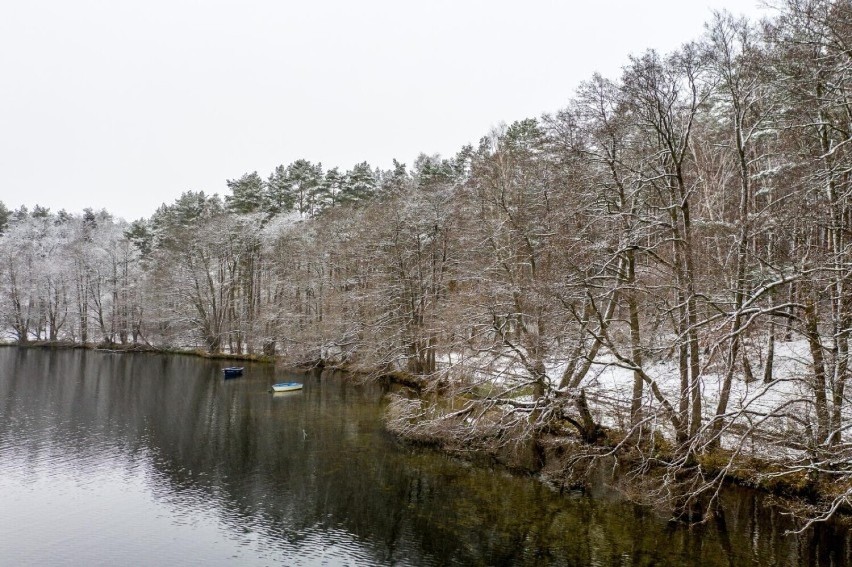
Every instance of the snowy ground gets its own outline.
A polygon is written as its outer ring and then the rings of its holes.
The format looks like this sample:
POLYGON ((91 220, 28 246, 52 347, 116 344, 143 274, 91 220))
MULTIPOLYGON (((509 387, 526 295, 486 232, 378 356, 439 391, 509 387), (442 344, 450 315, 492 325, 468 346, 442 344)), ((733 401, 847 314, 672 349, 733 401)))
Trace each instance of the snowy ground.
MULTIPOLYGON (((807 342, 803 340, 776 343, 772 383, 764 383, 762 360, 752 368, 756 379, 748 384, 739 372, 734 376, 727 413, 733 426, 723 438, 724 445, 751 453, 794 456, 793 446, 807 444, 807 431, 803 422, 815 423, 812 400, 814 392, 807 380, 811 373, 811 358, 807 342)), ((629 423, 629 410, 633 384, 633 371, 620 366, 615 357, 602 351, 592 365, 582 384, 586 391, 594 417, 604 426, 625 430, 629 423)), ((480 390, 491 388, 495 394, 506 392, 514 384, 521 384, 528 375, 514 357, 488 354, 466 357, 449 355, 439 360, 441 366, 457 375, 472 377, 480 390)), ((654 381, 674 408, 678 406, 680 379, 676 360, 647 363, 643 368, 654 381)), ((719 368, 705 368, 702 377, 703 413, 707 423, 715 415, 724 376, 719 368)), ((644 389, 644 415, 659 414, 658 425, 664 434, 672 434, 667 420, 661 415, 659 401, 655 400, 647 384, 644 389)), ((546 365, 548 379, 555 388, 568 364, 564 361, 556 360, 546 365)), ((844 412, 847 421, 852 421, 852 413, 847 403, 844 412)))

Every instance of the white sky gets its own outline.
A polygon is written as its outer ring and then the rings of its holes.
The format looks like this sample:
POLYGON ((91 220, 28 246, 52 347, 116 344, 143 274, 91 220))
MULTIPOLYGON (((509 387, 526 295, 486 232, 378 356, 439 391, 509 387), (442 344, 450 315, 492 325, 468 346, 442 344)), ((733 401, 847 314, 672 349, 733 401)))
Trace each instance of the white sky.
POLYGON ((579 83, 596 72, 616 78, 629 55, 651 47, 666 52, 700 35, 712 9, 725 9, 754 18, 762 15, 754 0, 443 1, 363 0, 221 0, 0 0, 0 198, 10 209, 37 204, 78 214, 84 207, 103 208, 128 220, 150 215, 163 202, 170 203, 187 189, 226 194, 225 181, 256 170, 265 178, 275 166, 303 158, 344 170, 361 161, 389 169, 393 157, 410 165, 420 152, 453 155, 464 143, 474 143, 496 125, 563 108, 579 83))

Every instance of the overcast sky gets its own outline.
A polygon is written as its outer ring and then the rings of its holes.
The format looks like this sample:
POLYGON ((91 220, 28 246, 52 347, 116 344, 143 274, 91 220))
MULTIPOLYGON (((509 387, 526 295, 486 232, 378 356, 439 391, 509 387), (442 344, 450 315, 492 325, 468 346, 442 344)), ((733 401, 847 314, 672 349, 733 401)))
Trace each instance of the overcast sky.
POLYGON ((393 157, 410 165, 419 153, 453 155, 464 143, 474 143, 496 125, 563 108, 578 84, 596 72, 616 78, 630 55, 652 48, 665 52, 699 36, 713 8, 757 18, 761 15, 754 0, 464 1, 351 1, 64 0, 0 1, 0 198, 10 209, 37 204, 78 214, 84 207, 103 208, 128 220, 150 216, 162 202, 172 203, 185 189, 225 194, 225 181, 256 170, 265 178, 275 166, 303 158, 344 170, 361 161, 389 169, 393 157))

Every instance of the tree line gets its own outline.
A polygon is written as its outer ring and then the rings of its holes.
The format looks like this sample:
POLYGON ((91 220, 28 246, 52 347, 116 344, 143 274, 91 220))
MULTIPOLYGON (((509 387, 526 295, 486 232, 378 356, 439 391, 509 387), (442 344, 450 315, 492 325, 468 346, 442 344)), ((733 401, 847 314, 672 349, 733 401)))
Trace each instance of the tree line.
POLYGON ((770 19, 757 23, 715 13, 702 37, 667 55, 650 51, 631 57, 618 78, 591 77, 561 110, 498 128, 450 158, 421 155, 410 169, 398 162, 386 172, 362 163, 344 173, 302 160, 278 167, 265 179, 255 172, 228 181, 226 197, 188 191, 147 219, 125 223, 102 211, 79 215, 0 208, 0 310, 3 327, 16 342, 55 340, 110 344, 135 342, 251 354, 260 353, 381 372, 405 372, 460 400, 456 406, 401 405, 401 423, 418 414, 463 438, 478 424, 495 436, 508 428, 534 437, 563 426, 590 443, 621 432, 611 451, 635 451, 643 463, 666 462, 665 487, 689 485, 687 503, 714 495, 721 479, 748 455, 782 463, 769 474, 821 486, 830 495, 812 518, 849 506, 852 495, 849 394, 849 337, 852 326, 852 201, 852 3, 848 0, 785 0, 770 19), (724 455, 717 475, 701 463, 707 454, 724 455))

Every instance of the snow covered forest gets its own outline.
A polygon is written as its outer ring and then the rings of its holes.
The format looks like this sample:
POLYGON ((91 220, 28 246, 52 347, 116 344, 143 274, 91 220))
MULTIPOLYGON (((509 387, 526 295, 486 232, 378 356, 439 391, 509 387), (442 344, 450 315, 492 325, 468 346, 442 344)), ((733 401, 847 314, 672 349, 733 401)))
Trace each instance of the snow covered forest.
POLYGON ((759 24, 717 13, 702 37, 671 54, 648 52, 629 58, 619 78, 591 77, 557 112, 499 127, 452 157, 426 156, 384 172, 362 162, 346 172, 301 159, 263 176, 255 172, 228 181, 225 197, 188 191, 149 218, 127 223, 103 211, 0 210, 0 324, 11 342, 64 341, 101 345, 138 344, 232 353, 278 355, 288 362, 337 364, 370 372, 406 373, 453 401, 441 404, 399 399, 393 407, 400 428, 418 416, 458 439, 480 434, 502 443, 506 433, 535 436, 562 430, 608 452, 631 451, 640 463, 664 466, 660 494, 685 486, 689 502, 713 497, 724 478, 758 459, 772 464, 750 468, 751 482, 768 485, 781 479, 816 497, 807 517, 822 518, 852 504, 852 444, 849 376, 852 305, 852 0, 786 0, 770 20, 759 24))

